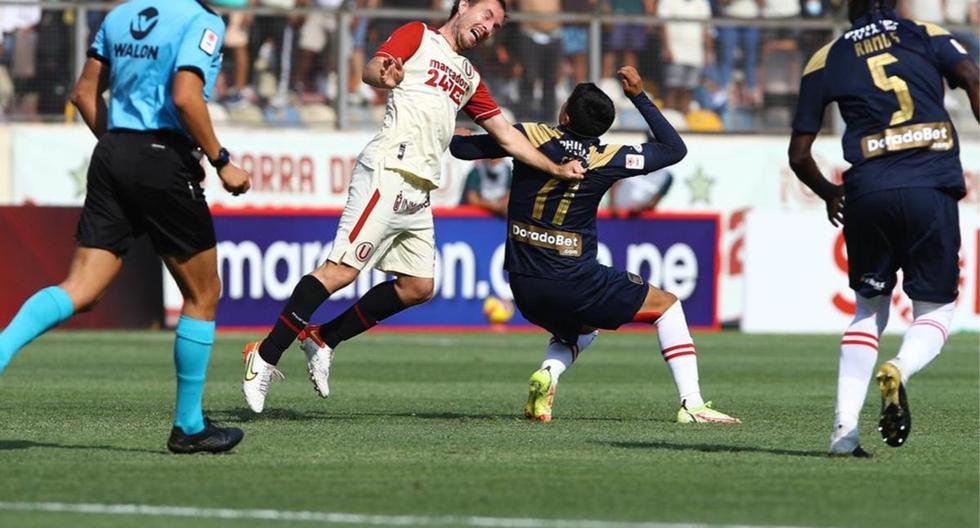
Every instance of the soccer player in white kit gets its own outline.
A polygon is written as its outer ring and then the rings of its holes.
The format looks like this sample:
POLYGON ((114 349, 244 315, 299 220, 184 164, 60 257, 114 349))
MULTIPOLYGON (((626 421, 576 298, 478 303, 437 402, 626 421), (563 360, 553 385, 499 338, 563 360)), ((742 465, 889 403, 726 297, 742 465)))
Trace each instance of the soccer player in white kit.
POLYGON ((360 154, 352 178, 347 201, 328 260, 299 282, 269 335, 262 341, 247 344, 242 356, 246 364, 243 389, 248 405, 254 412, 262 412, 272 380, 283 376, 275 367, 285 350, 299 335, 307 358, 307 366, 316 391, 325 398, 329 393, 328 376, 334 348, 339 342, 354 337, 401 310, 428 300, 433 296, 435 254, 433 220, 428 193, 440 186, 440 160, 454 133, 457 112, 462 109, 516 159, 564 179, 582 179, 585 170, 578 161, 557 165, 542 154, 504 118, 473 65, 458 52, 472 48, 498 32, 506 17, 506 0, 456 0, 448 22, 437 30, 421 22, 410 22, 394 32, 365 67, 363 82, 389 92, 383 128, 360 154), (348 310, 322 327, 307 327, 309 317, 332 294, 354 281, 362 269, 374 267, 398 278, 373 287, 348 310))

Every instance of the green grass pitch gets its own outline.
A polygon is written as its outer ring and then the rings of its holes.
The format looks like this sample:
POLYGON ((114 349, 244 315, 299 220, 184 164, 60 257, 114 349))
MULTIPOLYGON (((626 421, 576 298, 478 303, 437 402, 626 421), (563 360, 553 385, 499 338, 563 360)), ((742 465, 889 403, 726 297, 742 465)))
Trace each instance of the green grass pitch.
MULTIPOLYGON (((938 360, 909 384, 914 429, 906 447, 885 447, 876 433, 877 391, 872 387, 862 420, 862 444, 877 455, 873 461, 824 457, 833 413, 839 336, 749 336, 727 332, 697 335, 703 394, 720 409, 743 418, 741 426, 686 426, 672 423, 677 409, 675 389, 651 333, 603 334, 562 379, 552 424, 531 423, 521 417, 528 377, 540 362, 547 338, 542 334, 368 334, 340 347, 332 373, 332 396, 324 401, 313 393, 298 349, 291 349, 280 364, 289 381, 274 386, 262 416, 249 412, 240 393, 241 345, 252 336, 220 335, 211 360, 206 405, 214 419, 246 429, 246 440, 230 455, 171 456, 165 452, 173 399, 172 334, 165 332, 55 332, 38 340, 18 356, 0 380, 0 502, 94 503, 368 514, 677 523, 814 526, 977 527, 980 504, 980 402, 977 334, 954 336, 938 360)), ((304 526, 312 523, 94 514, 0 511, 0 526, 209 526, 304 526)), ((880 361, 894 356, 900 339, 884 338, 880 361)))

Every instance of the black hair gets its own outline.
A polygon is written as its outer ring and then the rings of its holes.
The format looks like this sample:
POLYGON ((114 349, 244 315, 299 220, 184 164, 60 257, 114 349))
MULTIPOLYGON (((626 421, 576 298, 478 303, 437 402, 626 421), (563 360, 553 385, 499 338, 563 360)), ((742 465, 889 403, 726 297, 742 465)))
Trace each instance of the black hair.
POLYGON ((615 119, 615 109, 612 99, 593 83, 582 83, 577 85, 567 100, 566 109, 569 121, 566 127, 577 134, 589 137, 599 137, 611 127, 615 119))
POLYGON ((866 17, 873 21, 884 18, 885 11, 891 11, 895 10, 897 4, 897 0, 851 0, 848 4, 848 18, 853 23, 861 18, 866 17))
MULTIPOLYGON (((457 15, 459 9, 459 5, 461 0, 455 0, 453 6, 451 10, 450 17, 451 18, 457 15)), ((506 18, 507 12, 507 0, 497 0, 503 9, 506 18)), ((470 4, 475 4, 484 0, 468 0, 470 4)))

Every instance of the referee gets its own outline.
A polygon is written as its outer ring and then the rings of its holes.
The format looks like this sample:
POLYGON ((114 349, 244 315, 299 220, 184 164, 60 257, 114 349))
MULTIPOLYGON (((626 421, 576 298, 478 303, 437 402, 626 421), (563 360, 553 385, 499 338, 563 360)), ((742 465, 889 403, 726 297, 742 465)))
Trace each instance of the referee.
POLYGON ((167 446, 173 453, 216 452, 230 450, 245 436, 241 429, 220 427, 203 416, 201 402, 215 327, 215 314, 220 291, 214 227, 200 182, 205 176, 200 160, 202 153, 216 170, 226 190, 236 195, 249 191, 250 175, 232 163, 214 133, 206 105, 220 68, 224 26, 222 19, 200 0, 132 0, 109 12, 88 51, 88 58, 71 99, 98 140, 90 161, 86 199, 76 235, 78 245, 65 282, 42 289, 28 299, 0 336, 0 373, 20 349, 48 330, 74 314, 92 309, 122 267, 122 260, 134 238, 146 232, 186 299, 177 328, 174 352, 177 382, 175 420, 167 446), (108 108, 103 97, 107 88, 111 94, 108 108))

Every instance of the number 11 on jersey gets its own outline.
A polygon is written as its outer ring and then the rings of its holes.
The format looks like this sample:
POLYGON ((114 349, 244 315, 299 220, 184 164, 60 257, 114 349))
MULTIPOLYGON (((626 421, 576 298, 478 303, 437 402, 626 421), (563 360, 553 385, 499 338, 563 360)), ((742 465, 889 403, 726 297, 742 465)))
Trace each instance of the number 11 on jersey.
MULTIPOLYGON (((571 203, 580 187, 581 182, 577 181, 568 185, 560 202, 551 223, 557 225, 562 225, 571 203)), ((546 182, 537 193, 532 213, 532 217, 538 220, 542 219, 548 196, 552 191, 556 189, 562 181, 554 178, 546 182)))

